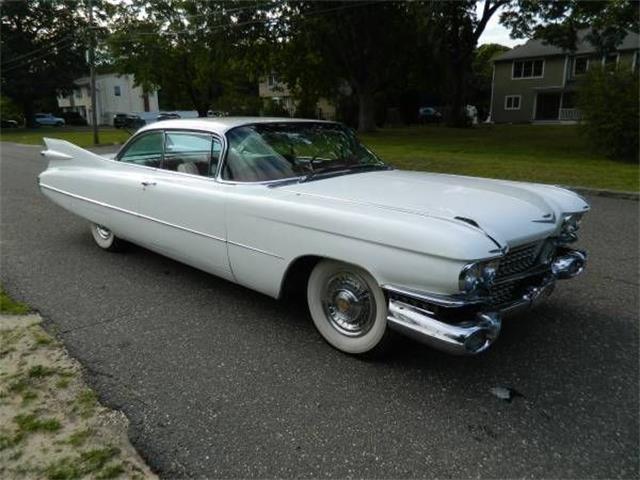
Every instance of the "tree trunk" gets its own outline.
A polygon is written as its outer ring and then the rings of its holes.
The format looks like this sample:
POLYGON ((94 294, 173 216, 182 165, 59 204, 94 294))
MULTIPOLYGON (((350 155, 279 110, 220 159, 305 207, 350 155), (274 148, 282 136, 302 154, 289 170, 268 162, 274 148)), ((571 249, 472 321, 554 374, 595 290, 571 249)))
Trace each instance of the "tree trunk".
POLYGON ((198 115, 200 117, 207 117, 208 113, 208 106, 199 105, 196 109, 197 109, 198 115))
POLYGON ((471 56, 464 53, 459 54, 459 60, 453 61, 450 65, 450 76, 449 74, 451 89, 449 95, 449 105, 450 109, 446 117, 446 122, 448 126, 460 128, 469 127, 471 124, 466 114, 466 107, 468 91, 468 82, 471 63, 471 56))
POLYGON ((373 94, 367 90, 362 92, 358 93, 358 130, 361 132, 368 132, 376 130, 375 119, 375 107, 373 94))
POLYGON ((26 127, 31 128, 35 128, 37 125, 35 121, 35 112, 34 103, 31 98, 25 98, 22 103, 23 105, 23 114, 25 119, 25 123, 26 127))

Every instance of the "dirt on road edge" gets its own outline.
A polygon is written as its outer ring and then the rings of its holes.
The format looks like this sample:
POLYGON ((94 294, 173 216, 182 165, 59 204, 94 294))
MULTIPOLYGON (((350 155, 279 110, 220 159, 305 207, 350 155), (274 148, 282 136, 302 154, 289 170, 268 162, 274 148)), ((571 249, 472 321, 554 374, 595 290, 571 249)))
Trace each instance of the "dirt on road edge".
POLYGON ((42 319, 37 315, 0 315, 0 478, 40 478, 59 479, 82 478, 156 478, 130 443, 127 435, 128 421, 122 412, 111 410, 99 404, 96 394, 84 382, 81 365, 67 353, 63 345, 50 336, 40 325, 42 319))

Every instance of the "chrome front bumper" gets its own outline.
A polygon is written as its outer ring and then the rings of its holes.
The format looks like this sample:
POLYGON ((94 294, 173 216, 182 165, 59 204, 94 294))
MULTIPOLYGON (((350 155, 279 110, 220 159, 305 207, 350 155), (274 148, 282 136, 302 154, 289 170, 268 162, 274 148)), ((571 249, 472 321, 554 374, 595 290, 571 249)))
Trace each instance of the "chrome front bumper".
POLYGON ((550 265, 546 276, 534 286, 527 287, 521 297, 514 301, 497 309, 490 306, 487 301, 480 298, 469 299, 432 295, 400 289, 390 286, 383 287, 386 291, 389 299, 387 320, 390 328, 420 341, 432 347, 449 353, 461 355, 472 355, 485 351, 495 342, 500 332, 503 317, 531 308, 551 294, 555 286, 556 280, 572 278, 582 273, 586 265, 587 256, 586 252, 577 250, 564 250, 550 265), (461 318, 454 322, 447 319, 447 315, 443 315, 443 309, 449 313, 459 311, 461 318))

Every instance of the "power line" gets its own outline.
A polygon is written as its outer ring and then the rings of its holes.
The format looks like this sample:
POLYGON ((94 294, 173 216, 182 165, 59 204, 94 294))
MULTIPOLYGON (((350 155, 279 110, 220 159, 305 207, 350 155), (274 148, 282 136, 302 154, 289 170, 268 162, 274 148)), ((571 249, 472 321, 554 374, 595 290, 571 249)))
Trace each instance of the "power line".
POLYGON ((32 51, 26 53, 17 57, 12 58, 1 64, 1 66, 4 67, 8 66, 10 64, 36 54, 41 51, 47 49, 51 48, 56 45, 67 41, 73 38, 70 34, 52 43, 38 48, 32 51))
MULTIPOLYGON (((211 26, 206 28, 207 31, 211 31, 228 28, 234 28, 253 24, 277 22, 277 18, 268 19, 250 20, 243 22, 220 24, 211 26)), ((320 15, 332 12, 355 8, 359 8, 372 5, 379 2, 371 1, 373 2, 353 2, 353 4, 349 5, 311 12, 305 14, 303 18, 320 15)), ((149 36, 170 35, 182 33, 189 33, 194 30, 167 30, 163 32, 132 32, 130 36, 149 36)))
POLYGON ((31 58, 17 64, 6 67, 2 67, 2 74, 7 73, 12 71, 17 70, 34 62, 34 61, 41 60, 51 55, 59 53, 61 50, 68 49, 72 46, 71 44, 73 39, 69 39, 69 44, 62 47, 59 46, 57 49, 44 52, 31 58))

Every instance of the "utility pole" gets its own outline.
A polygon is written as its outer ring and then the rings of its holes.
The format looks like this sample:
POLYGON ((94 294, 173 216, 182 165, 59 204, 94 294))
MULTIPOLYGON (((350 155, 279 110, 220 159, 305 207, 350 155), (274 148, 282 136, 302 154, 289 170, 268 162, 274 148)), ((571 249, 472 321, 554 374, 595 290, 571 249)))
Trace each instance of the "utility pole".
POLYGON ((95 65, 95 32, 93 22, 93 0, 88 0, 89 12, 89 25, 90 33, 89 50, 88 57, 89 57, 90 73, 91 107, 92 113, 91 115, 93 134, 93 141, 95 145, 99 144, 97 113, 95 65))

